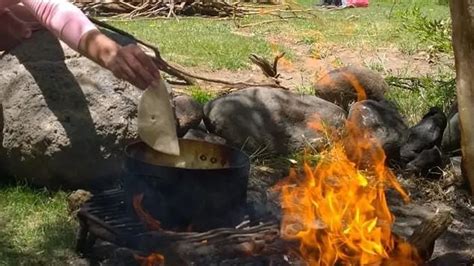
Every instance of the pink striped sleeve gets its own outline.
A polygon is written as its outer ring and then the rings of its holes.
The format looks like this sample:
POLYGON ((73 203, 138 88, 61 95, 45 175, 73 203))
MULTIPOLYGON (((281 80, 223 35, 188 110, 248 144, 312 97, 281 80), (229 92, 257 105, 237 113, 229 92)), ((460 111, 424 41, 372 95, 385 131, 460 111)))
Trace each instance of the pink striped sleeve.
POLYGON ((56 35, 60 39, 72 48, 77 50, 81 37, 87 32, 96 28, 94 24, 89 21, 87 17, 83 14, 81 10, 66 0, 21 0, 24 6, 31 10, 31 11, 41 23, 56 35))

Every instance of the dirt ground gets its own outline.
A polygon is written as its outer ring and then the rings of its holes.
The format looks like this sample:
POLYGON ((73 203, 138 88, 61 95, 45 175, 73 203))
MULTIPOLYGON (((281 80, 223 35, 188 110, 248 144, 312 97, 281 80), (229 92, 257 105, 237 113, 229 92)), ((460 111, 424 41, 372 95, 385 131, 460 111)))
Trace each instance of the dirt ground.
MULTIPOLYGON (((268 41, 275 44, 283 44, 291 50, 292 54, 292 59, 286 56, 279 60, 278 65, 278 71, 281 75, 279 79, 284 87, 304 93, 309 93, 311 85, 315 83, 318 79, 331 70, 344 66, 351 65, 362 66, 367 67, 379 73, 385 77, 389 76, 406 77, 419 77, 429 75, 434 75, 441 71, 453 68, 454 59, 447 55, 438 55, 434 56, 424 52, 419 52, 416 54, 410 55, 403 53, 396 48, 385 48, 345 47, 333 45, 329 46, 324 46, 324 52, 318 51, 313 51, 310 45, 303 44, 291 39, 278 39, 269 36, 268 41)), ((205 68, 197 67, 187 67, 188 70, 205 77, 223 79, 234 82, 241 81, 251 83, 267 82, 272 81, 265 77, 257 65, 251 65, 251 68, 247 70, 221 70, 211 71, 205 68)), ((224 86, 207 82, 200 82, 200 85, 208 90, 219 92, 223 89, 228 89, 224 86)), ((274 55, 281 53, 275 49, 274 55)), ((271 63, 274 58, 268 58, 271 63)))
POLYGON ((467 185, 462 182, 463 177, 461 176, 459 167, 453 164, 449 168, 445 170, 445 175, 439 180, 432 180, 424 178, 406 177, 401 182, 410 193, 413 203, 425 210, 427 218, 441 211, 448 211, 452 214, 453 222, 445 233, 441 235, 436 242, 434 252, 432 257, 435 258, 441 255, 449 253, 460 253, 474 258, 474 206, 472 203, 472 198, 469 194, 467 185))

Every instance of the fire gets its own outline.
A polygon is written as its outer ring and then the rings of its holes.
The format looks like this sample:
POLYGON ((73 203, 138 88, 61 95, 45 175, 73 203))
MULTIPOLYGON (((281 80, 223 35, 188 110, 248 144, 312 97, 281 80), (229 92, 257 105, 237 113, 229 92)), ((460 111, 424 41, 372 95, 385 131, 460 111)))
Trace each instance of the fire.
MULTIPOLYGON (((416 251, 412 246, 395 237, 390 231, 394 220, 385 198, 385 189, 394 188, 406 202, 410 199, 398 183, 394 174, 385 164, 385 154, 380 144, 367 133, 348 122, 343 136, 335 134, 318 122, 312 122, 309 126, 315 130, 326 130, 325 135, 331 138, 329 148, 321 153, 318 163, 313 167, 304 161, 302 167, 291 169, 289 177, 276 186, 281 193, 283 213, 281 232, 284 238, 298 241, 300 245, 298 253, 309 265, 333 265, 337 264, 348 265, 417 265, 419 261, 416 251)), ((360 84, 353 83, 357 91, 361 88, 360 84)), ((350 81, 355 80, 349 76, 350 81)))
POLYGON ((362 86, 357 78, 351 73, 347 72, 342 72, 343 76, 349 81, 355 90, 357 95, 357 101, 362 101, 367 99, 366 91, 365 90, 362 86))
POLYGON ((135 211, 140 220, 147 226, 149 230, 156 231, 162 230, 161 229, 161 225, 159 221, 155 219, 147 212, 143 209, 142 205, 143 197, 143 193, 134 196, 132 204, 135 211))
POLYGON ((146 257, 144 257, 136 255, 134 256, 136 260, 140 263, 141 266, 160 266, 165 265, 165 260, 163 256, 161 254, 157 253, 152 253, 152 254, 146 257))
MULTIPOLYGON (((161 230, 161 225, 159 221, 155 219, 147 212, 143 209, 142 204, 144 194, 142 193, 134 196, 132 200, 133 207, 137 215, 142 222, 147 226, 149 230, 156 231, 161 230)), ((159 266, 164 265, 165 260, 164 256, 158 253, 153 253, 146 257, 135 255, 135 259, 139 262, 141 266, 159 266)))

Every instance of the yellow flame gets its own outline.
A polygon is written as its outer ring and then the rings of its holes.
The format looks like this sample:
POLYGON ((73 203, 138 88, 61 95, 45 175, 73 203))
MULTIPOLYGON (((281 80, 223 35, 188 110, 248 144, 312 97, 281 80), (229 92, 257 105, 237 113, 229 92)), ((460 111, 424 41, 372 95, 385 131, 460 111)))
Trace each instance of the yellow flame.
MULTIPOLYGON (((347 121, 345 134, 336 139, 331 140, 332 146, 320 154, 320 159, 314 167, 305 162, 300 169, 292 168, 288 177, 276 186, 280 190, 283 213, 281 229, 283 238, 299 240, 300 244, 298 252, 309 265, 333 265, 337 263, 343 265, 417 265, 419 259, 415 249, 392 234, 391 229, 394 219, 389 209, 385 196, 385 189, 394 187, 405 201, 410 200, 391 170, 386 165, 383 147, 368 133, 347 121)), ((366 98, 365 92, 355 77, 349 74, 345 76, 350 80, 357 92, 359 100, 366 98)), ((318 121, 309 122, 309 127, 318 130, 327 129, 318 121)), ((326 136, 334 137, 339 135, 326 133, 326 136)))

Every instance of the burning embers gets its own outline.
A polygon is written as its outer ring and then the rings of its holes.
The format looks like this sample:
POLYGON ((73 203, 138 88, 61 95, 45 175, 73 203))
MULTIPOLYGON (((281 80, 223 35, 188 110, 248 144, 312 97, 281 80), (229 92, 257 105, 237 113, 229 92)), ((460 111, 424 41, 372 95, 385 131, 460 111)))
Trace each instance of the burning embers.
MULTIPOLYGON (((155 219, 147 212, 143 209, 142 205, 143 197, 143 193, 134 196, 132 204, 135 212, 138 217, 142 223, 146 226, 148 230, 153 231, 157 231, 161 230, 161 225, 159 221, 155 219)), ((134 258, 139 262, 141 266, 159 266, 164 265, 165 261, 164 256, 158 253, 153 253, 145 257, 143 257, 138 255, 134 255, 134 258)))
MULTIPOLYGON (((299 253, 304 260, 311 265, 333 265, 337 263, 352 265, 416 265, 419 261, 416 251, 407 243, 395 237, 391 232, 391 227, 394 221, 387 204, 384 189, 391 188, 397 190, 404 200, 408 201, 408 196, 399 185, 393 173, 385 166, 385 156, 382 147, 368 133, 347 122, 345 134, 341 137, 332 139, 328 149, 322 152, 316 165, 312 166, 305 162, 301 169, 291 169, 289 177, 277 186, 280 191, 283 211, 283 218, 281 227, 282 237, 286 239, 298 240, 300 244, 299 253)), ((318 122, 311 125, 316 131, 324 128, 318 122)))
POLYGON ((147 212, 143 209, 142 205, 143 197, 143 193, 142 193, 135 195, 133 198, 133 203, 132 201, 133 208, 136 214, 141 221, 146 226, 148 230, 153 231, 157 231, 161 229, 161 225, 159 221, 155 219, 147 212))
POLYGON ((142 266, 158 266, 165 265, 165 260, 163 256, 161 254, 157 253, 154 253, 146 257, 144 257, 136 255, 134 256, 137 261, 141 263, 139 264, 142 266))

